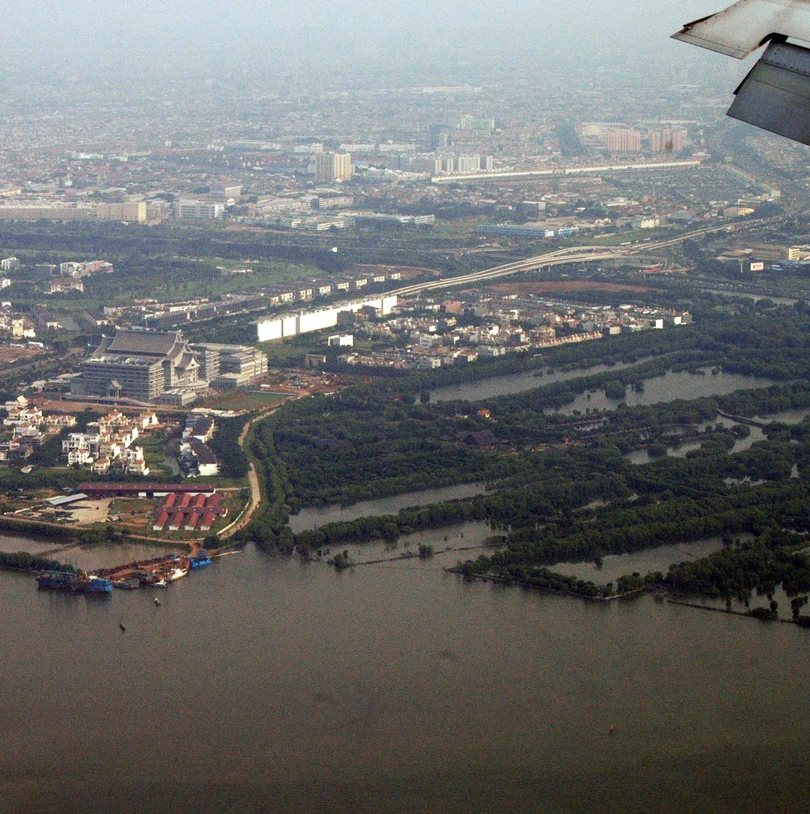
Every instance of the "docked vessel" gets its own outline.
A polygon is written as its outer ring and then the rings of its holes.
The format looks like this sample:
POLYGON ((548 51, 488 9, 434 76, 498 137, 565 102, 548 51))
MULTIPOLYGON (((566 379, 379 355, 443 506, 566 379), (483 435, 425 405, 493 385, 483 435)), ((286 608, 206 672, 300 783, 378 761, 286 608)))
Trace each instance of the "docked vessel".
POLYGON ((196 554, 188 558, 192 569, 204 567, 210 565, 212 561, 210 557, 203 551, 201 551, 196 554))
POLYGON ((177 566, 172 568, 166 576, 166 581, 172 582, 177 580, 187 575, 189 571, 190 566, 186 563, 185 565, 177 566))
POLYGON ((134 590, 141 587, 141 580, 135 577, 131 578, 116 579, 112 581, 113 587, 116 588, 126 590, 134 590))
POLYGON ((66 571, 47 571, 38 575, 36 579, 39 587, 67 591, 76 593, 80 592, 93 593, 110 593, 112 589, 112 580, 92 575, 88 576, 66 571))
POLYGON ((111 580, 106 578, 93 575, 89 575, 84 578, 84 591, 88 593, 111 593, 113 585, 111 580))
POLYGON ((47 571, 38 575, 36 579, 39 587, 77 592, 83 591, 83 587, 80 582, 78 574, 71 572, 47 571))

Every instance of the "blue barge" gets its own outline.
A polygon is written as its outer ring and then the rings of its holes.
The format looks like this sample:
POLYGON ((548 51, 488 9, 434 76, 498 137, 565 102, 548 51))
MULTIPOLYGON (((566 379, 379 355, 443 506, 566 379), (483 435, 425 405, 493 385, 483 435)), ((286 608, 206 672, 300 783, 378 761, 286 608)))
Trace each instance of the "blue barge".
POLYGON ((204 552, 201 551, 196 554, 188 558, 192 569, 204 567, 210 565, 212 561, 210 557, 204 552))
POLYGON ((47 571, 38 575, 36 579, 39 587, 66 591, 76 593, 82 592, 89 593, 112 593, 112 581, 103 577, 88 576, 66 571, 47 571))

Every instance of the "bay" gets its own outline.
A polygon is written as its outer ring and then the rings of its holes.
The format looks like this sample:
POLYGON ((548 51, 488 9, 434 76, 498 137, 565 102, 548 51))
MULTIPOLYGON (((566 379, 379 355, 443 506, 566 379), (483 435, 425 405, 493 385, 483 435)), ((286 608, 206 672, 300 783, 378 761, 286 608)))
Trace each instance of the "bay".
POLYGON ((250 547, 164 590, 159 608, 148 591, 121 592, 101 600, 37 590, 30 576, 0 572, 4 606, 0 636, 4 714, 0 720, 0 797, 4 811, 93 811, 384 812, 549 811, 787 812, 805 810, 810 763, 804 747, 810 731, 806 671, 807 631, 640 599, 604 604, 460 580, 437 568, 357 567, 340 573, 327 566, 268 555, 250 547))

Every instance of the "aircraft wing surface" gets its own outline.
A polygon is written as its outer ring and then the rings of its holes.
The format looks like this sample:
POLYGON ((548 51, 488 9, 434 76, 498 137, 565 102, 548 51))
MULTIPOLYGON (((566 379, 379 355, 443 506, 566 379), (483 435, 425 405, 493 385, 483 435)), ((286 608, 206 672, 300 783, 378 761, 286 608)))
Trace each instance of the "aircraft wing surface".
POLYGON ((735 99, 727 115, 799 142, 810 145, 810 49, 786 40, 797 40, 810 43, 810 0, 740 0, 724 10, 686 25, 673 38, 741 59, 767 43, 768 47, 762 57, 735 91, 735 99))
POLYGON ((810 42, 810 0, 740 0, 727 9, 685 25, 681 31, 674 34, 673 38, 741 59, 772 39, 785 39, 789 37, 810 42))

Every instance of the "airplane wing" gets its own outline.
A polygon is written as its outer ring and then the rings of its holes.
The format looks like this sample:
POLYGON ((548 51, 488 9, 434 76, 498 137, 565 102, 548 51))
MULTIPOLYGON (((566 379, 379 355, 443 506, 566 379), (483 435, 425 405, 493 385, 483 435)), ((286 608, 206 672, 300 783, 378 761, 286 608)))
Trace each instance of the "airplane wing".
POLYGON ((770 43, 763 56, 735 91, 735 99, 728 112, 729 116, 810 146, 810 49, 788 42, 788 38, 810 43, 810 0, 740 0, 727 9, 684 26, 673 38, 741 59, 765 44, 770 43))
POLYGON ((681 31, 674 34, 673 38, 741 59, 771 40, 792 38, 810 42, 810 0, 740 0, 727 9, 685 25, 681 31))

